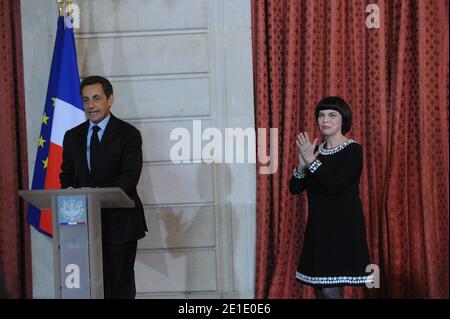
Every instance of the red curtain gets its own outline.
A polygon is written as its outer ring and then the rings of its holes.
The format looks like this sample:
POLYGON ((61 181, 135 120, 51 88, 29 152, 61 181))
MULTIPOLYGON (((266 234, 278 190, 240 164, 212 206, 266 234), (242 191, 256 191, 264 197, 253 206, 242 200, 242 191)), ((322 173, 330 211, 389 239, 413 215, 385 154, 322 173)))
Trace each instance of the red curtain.
POLYGON ((0 108, 1 112, 0 123, 1 156, 0 175, 0 294, 9 298, 20 298, 31 297, 31 259, 29 227, 27 223, 25 209, 23 203, 18 196, 18 189, 28 189, 27 161, 24 90, 20 14, 20 1, 12 0, 0 0, 0 108))
POLYGON ((319 137, 313 114, 315 104, 325 95, 339 95, 348 101, 353 111, 353 127, 348 135, 362 144, 364 153, 364 166, 360 189, 365 215, 368 241, 372 262, 381 268, 381 288, 375 289, 345 287, 344 296, 349 298, 448 298, 448 217, 449 213, 448 182, 449 151, 448 146, 448 0, 418 1, 406 0, 313 0, 252 0, 255 107, 257 128, 278 128, 279 158, 278 172, 271 175, 257 175, 257 250, 256 297, 261 298, 314 298, 311 287, 296 282, 294 277, 301 251, 307 213, 306 195, 294 196, 289 193, 288 183, 297 160, 295 141, 298 131, 307 131, 319 137), (371 27, 374 12, 365 12, 368 4, 375 4, 379 10, 380 28, 367 28, 366 21, 367 16, 371 27))

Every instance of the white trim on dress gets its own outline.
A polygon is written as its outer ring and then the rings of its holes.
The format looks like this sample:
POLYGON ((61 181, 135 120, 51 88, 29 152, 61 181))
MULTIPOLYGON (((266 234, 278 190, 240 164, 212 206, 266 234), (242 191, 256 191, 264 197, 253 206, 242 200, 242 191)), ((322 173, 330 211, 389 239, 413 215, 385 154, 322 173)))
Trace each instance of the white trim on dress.
POLYGON ((374 275, 362 276, 345 276, 317 277, 313 277, 305 275, 297 271, 296 274, 296 279, 300 280, 306 283, 313 284, 329 285, 340 284, 361 284, 374 283, 374 275))
POLYGON ((336 153, 340 151, 346 147, 347 146, 353 143, 357 143, 352 139, 349 139, 344 143, 333 148, 329 149, 327 149, 325 148, 326 142, 323 142, 323 143, 319 145, 319 150, 320 154, 325 155, 331 155, 336 153))

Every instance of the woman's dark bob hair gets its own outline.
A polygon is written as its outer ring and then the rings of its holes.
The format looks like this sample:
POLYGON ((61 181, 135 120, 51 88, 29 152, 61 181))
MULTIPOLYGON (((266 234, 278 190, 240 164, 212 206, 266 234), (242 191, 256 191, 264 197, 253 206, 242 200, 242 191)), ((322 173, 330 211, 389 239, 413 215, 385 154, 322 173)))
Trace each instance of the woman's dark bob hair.
POLYGON ((322 99, 317 105, 315 109, 315 118, 317 123, 320 110, 328 110, 330 109, 338 111, 342 117, 342 126, 341 130, 344 135, 350 131, 352 122, 352 112, 345 100, 337 96, 329 96, 322 99))

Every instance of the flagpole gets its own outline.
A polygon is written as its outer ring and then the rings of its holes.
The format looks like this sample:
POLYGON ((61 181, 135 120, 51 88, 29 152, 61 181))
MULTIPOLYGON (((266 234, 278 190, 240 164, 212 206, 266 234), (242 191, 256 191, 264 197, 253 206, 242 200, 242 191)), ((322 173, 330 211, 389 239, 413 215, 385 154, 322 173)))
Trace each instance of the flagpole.
POLYGON ((61 0, 57 0, 59 15, 59 16, 63 16, 64 15, 63 8, 63 2, 65 1, 61 0))
POLYGON ((72 0, 67 0, 67 3, 66 10, 69 16, 70 15, 71 15, 73 10, 72 7, 72 0))

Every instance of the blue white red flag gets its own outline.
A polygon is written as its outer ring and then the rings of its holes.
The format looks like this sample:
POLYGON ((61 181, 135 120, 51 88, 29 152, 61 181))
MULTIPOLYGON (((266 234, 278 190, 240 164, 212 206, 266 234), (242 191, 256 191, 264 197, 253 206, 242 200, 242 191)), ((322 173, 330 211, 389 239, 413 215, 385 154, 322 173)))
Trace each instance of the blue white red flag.
MULTIPOLYGON (((59 177, 62 160, 62 144, 64 135, 66 131, 85 121, 82 101, 79 91, 80 83, 77 62, 76 50, 73 29, 65 25, 64 17, 59 16, 57 24, 57 29, 45 103, 37 152, 32 184, 32 189, 60 189, 59 177)), ((30 204, 28 214, 28 222, 42 233, 48 236, 52 236, 52 211, 41 211, 30 204)))

